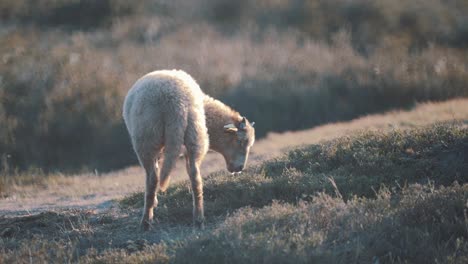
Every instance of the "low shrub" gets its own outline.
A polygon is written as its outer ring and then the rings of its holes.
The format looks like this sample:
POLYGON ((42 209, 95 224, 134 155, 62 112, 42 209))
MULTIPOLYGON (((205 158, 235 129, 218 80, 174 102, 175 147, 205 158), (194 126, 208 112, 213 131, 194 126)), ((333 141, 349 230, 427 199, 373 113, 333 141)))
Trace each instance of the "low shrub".
POLYGON ((152 232, 137 232, 143 197, 143 193, 136 193, 120 201, 122 210, 112 209, 105 213, 98 213, 94 210, 70 210, 18 217, 0 217, 0 262, 19 261, 101 263, 113 262, 140 263, 240 263, 304 263, 317 262, 324 263, 371 262, 396 263, 465 263, 468 259, 467 205, 468 189, 466 170, 468 130, 463 122, 454 124, 441 124, 405 131, 363 133, 294 150, 282 158, 267 162, 240 175, 235 176, 222 172, 212 174, 205 179, 205 199, 208 221, 205 230, 192 230, 191 225, 192 200, 187 183, 176 184, 159 197, 160 203, 155 213, 157 223, 152 232))
POLYGON ((276 263, 304 263, 317 262, 324 263, 373 262, 396 263, 406 262, 417 263, 436 263, 441 262, 462 263, 468 259, 468 249, 466 223, 466 200, 468 196, 468 185, 434 188, 430 185, 414 185, 397 194, 383 190, 378 193, 376 199, 365 199, 354 198, 347 202, 322 193, 315 195, 311 202, 301 202, 297 205, 274 203, 261 209, 243 208, 225 219, 215 230, 188 242, 175 253, 175 263, 257 263, 261 262, 276 263))

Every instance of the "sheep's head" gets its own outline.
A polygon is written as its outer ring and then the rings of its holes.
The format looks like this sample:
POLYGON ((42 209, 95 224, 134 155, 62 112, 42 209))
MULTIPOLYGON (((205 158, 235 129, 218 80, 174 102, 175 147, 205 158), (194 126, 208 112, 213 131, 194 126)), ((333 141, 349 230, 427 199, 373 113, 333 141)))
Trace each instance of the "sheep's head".
POLYGON ((250 149, 254 143, 255 139, 255 131, 254 126, 255 122, 250 123, 244 116, 240 122, 227 124, 224 127, 225 137, 225 146, 221 152, 225 159, 228 171, 232 173, 241 172, 244 168, 246 164, 248 157, 250 149))

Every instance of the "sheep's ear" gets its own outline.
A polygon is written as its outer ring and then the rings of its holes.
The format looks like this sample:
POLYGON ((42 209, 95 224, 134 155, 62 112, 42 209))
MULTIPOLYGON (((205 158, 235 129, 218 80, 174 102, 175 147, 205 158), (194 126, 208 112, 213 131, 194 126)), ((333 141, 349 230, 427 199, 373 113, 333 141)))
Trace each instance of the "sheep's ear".
POLYGON ((224 126, 224 131, 227 132, 237 132, 238 130, 238 128, 233 124, 228 124, 224 126))
POLYGON ((252 122, 250 123, 253 128, 255 124, 255 123, 256 122, 252 122))
POLYGON ((242 119, 239 125, 239 127, 241 130, 245 130, 246 129, 246 125, 247 121, 245 117, 242 117, 242 119))

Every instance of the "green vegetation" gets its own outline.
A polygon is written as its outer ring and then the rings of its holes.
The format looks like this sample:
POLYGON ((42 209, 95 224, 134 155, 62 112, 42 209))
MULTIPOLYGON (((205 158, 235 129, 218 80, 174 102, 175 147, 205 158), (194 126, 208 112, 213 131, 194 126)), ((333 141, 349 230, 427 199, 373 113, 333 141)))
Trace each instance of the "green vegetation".
POLYGON ((391 109, 412 107, 415 102, 444 100, 468 95, 468 43, 467 2, 462 0, 423 0, 347 1, 340 0, 244 1, 153 1, 145 0, 133 2, 118 0, 5 0, 0 3, 0 149, 0 171, 9 173, 19 169, 40 168, 46 171, 108 170, 136 163, 121 116, 122 99, 134 81, 144 73, 161 68, 180 68, 192 74, 206 92, 225 101, 256 122, 258 138, 270 131, 295 130, 391 109))
POLYGON ((205 195, 207 226, 205 230, 191 231, 191 199, 186 183, 176 184, 160 197, 160 205, 156 210, 156 222, 153 232, 141 233, 137 231, 143 197, 142 193, 133 194, 120 201, 121 211, 118 215, 97 215, 90 211, 51 212, 29 217, 0 218, 0 261, 25 260, 92 263, 106 263, 118 260, 128 263, 256 263, 261 262, 284 263, 308 263, 315 261, 322 263, 372 262, 393 263, 465 263, 468 259, 467 201, 468 197, 468 129, 465 122, 439 124, 407 131, 367 132, 297 149, 276 160, 269 161, 238 176, 222 173, 211 174, 205 181, 205 195))

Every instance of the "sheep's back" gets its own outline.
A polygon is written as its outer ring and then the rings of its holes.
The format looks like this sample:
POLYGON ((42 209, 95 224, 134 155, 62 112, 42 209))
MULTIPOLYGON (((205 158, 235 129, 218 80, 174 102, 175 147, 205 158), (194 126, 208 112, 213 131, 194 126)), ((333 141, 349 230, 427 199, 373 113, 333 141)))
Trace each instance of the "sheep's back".
POLYGON ((171 71, 165 70, 163 71, 157 71, 146 74, 135 83, 127 94, 124 104, 124 111, 123 115, 130 134, 150 129, 154 131, 162 127, 168 122, 182 122, 186 123, 188 118, 200 125, 205 126, 203 100, 204 95, 200 88, 193 78, 184 72, 173 70, 171 71))

